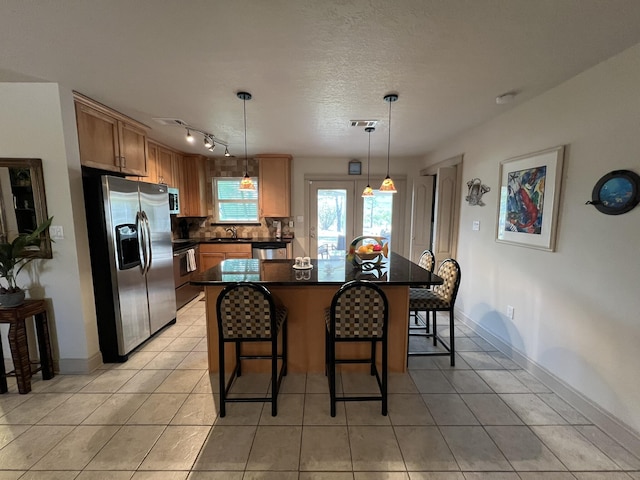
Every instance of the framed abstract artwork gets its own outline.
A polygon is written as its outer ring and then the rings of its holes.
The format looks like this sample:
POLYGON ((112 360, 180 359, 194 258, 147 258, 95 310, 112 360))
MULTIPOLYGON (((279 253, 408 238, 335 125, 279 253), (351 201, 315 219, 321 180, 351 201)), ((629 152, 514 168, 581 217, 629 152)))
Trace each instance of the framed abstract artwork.
POLYGON ((505 160, 500 165, 500 197, 497 227, 496 241, 549 251, 555 251, 555 234, 558 214, 563 164, 564 146, 557 147, 505 160))

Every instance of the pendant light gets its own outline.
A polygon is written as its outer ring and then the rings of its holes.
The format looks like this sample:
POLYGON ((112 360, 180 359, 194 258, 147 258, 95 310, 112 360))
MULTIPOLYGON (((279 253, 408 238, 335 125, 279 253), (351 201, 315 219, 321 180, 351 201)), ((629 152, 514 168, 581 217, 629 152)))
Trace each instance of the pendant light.
POLYGON ((362 193, 362 197, 370 197, 374 196, 373 190, 370 185, 369 179, 370 167, 370 138, 371 132, 375 131, 375 127, 368 127, 364 129, 368 134, 368 146, 367 169, 367 185, 362 193))
POLYGON ((194 138, 191 133, 190 131, 191 130, 187 128, 187 132, 186 139, 189 143, 193 143, 194 142, 194 138))
POLYGON ((397 94, 389 94, 384 96, 384 100, 389 103, 388 138, 388 144, 387 167, 387 174, 381 185, 379 189, 380 192, 391 193, 396 193, 397 191, 389 173, 390 163, 390 148, 391 126, 391 104, 399 99, 397 94))
POLYGON ((246 101, 251 100, 252 96, 249 92, 238 92, 237 97, 243 101, 244 132, 244 141, 245 163, 245 174, 240 184, 239 189, 242 190, 256 190, 255 186, 251 178, 248 174, 247 140, 246 113, 246 101))

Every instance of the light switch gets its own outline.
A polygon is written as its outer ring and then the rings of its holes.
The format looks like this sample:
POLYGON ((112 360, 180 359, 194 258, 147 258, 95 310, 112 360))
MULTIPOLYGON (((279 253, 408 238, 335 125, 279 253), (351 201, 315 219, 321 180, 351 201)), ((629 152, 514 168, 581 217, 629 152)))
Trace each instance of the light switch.
POLYGON ((59 240, 64 239, 63 227, 62 226, 54 225, 50 225, 49 230, 50 236, 52 240, 59 240))
POLYGON ((480 229, 480 221, 476 220, 472 222, 472 230, 475 231, 479 231, 480 229))
POLYGON ((300 215, 296 217, 297 224, 298 223, 303 223, 304 219, 304 217, 300 215))

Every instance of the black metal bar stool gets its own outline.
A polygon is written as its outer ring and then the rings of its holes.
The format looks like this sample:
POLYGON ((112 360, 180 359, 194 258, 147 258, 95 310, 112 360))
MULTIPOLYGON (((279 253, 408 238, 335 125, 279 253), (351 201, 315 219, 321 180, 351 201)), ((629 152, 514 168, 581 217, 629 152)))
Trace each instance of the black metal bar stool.
POLYGON ((283 307, 276 307, 272 296, 268 289, 262 285, 248 282, 242 282, 226 286, 218 296, 216 309, 218 328, 220 399, 219 416, 224 417, 226 413, 225 402, 272 402, 272 416, 277 416, 277 397, 281 381, 287 370, 287 309, 283 307), (231 387, 236 377, 241 376, 242 370, 241 365, 243 360, 255 360, 258 359, 271 359, 271 397, 254 397, 228 398, 231 387), (243 342, 271 342, 271 355, 242 355, 241 348, 243 342), (234 343, 236 363, 229 380, 225 382, 225 343, 234 343), (282 331, 282 352, 278 354, 278 335, 282 331), (283 363, 278 372, 278 359, 283 363))
MULTIPOLYGON (((433 273, 435 262, 435 257, 432 251, 426 248, 421 254, 419 260, 418 265, 428 271, 433 273)), ((417 297, 421 294, 420 290, 430 287, 412 287, 410 290, 410 299, 412 296, 417 297)), ((410 311, 410 317, 413 316, 415 325, 419 325, 419 320, 418 311, 410 311)), ((429 333, 430 329, 430 317, 429 312, 426 312, 425 325, 426 323, 426 333, 429 333)), ((409 329, 416 329, 422 327, 413 327, 410 325, 409 329)))
POLYGON ((354 280, 343 285, 334 296, 330 308, 325 309, 326 332, 325 349, 326 356, 325 360, 329 384, 331 408, 331 416, 336 417, 336 401, 382 401, 382 415, 387 415, 387 340, 388 302, 385 294, 379 287, 370 282, 362 280, 354 280), (371 365, 370 369, 371 375, 375 375, 380 391, 380 396, 336 396, 336 364, 345 364, 347 363, 367 363, 371 365), (370 342, 371 350, 369 358, 336 358, 336 344, 340 342, 370 342), (382 345, 382 367, 379 373, 376 363, 376 345, 379 341, 382 345))
POLYGON ((415 328, 409 328, 409 336, 420 336, 432 338, 434 346, 441 345, 445 351, 408 351, 408 356, 450 356, 450 365, 455 366, 454 308, 461 277, 460 266, 456 260, 450 258, 443 261, 438 270, 437 275, 444 279, 444 284, 435 286, 433 290, 423 289, 414 289, 410 292, 409 309, 410 314, 425 311, 428 327, 429 315, 433 314, 432 332, 427 331, 422 333, 414 332, 415 328), (447 345, 437 333, 436 314, 439 310, 449 312, 449 344, 447 345))

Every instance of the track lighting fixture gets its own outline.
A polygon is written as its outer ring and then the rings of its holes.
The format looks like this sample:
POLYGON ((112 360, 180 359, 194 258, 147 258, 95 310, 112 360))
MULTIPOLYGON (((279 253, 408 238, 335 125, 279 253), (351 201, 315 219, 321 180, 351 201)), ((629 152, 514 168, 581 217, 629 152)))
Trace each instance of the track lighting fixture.
POLYGON ((254 190, 256 189, 251 178, 248 174, 247 140, 246 113, 246 101, 251 100, 252 96, 249 92, 238 92, 237 97, 243 101, 244 134, 244 142, 245 164, 245 174, 240 184, 240 190, 254 190))
POLYGON ((397 94, 388 94, 383 97, 385 101, 389 103, 388 138, 387 170, 387 174, 381 185, 379 189, 380 192, 391 193, 397 193, 394 183, 390 176, 389 172, 390 166, 390 149, 391 127, 391 104, 399 99, 397 94))
POLYGON ((362 197, 369 197, 374 196, 373 190, 370 185, 369 179, 370 167, 370 140, 371 132, 375 131, 375 128, 371 127, 364 128, 368 135, 368 146, 367 169, 367 185, 362 193, 362 197))
POLYGON ((186 136, 186 140, 190 143, 194 143, 195 139, 191 132, 196 132, 203 135, 203 144, 205 148, 212 152, 215 148, 216 144, 220 144, 225 146, 225 156, 232 156, 229 152, 228 147, 226 143, 218 139, 212 134, 198 129, 191 126, 184 126, 187 132, 186 136))

